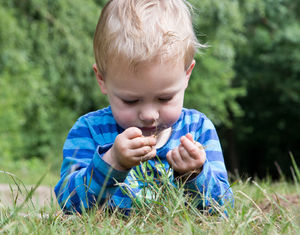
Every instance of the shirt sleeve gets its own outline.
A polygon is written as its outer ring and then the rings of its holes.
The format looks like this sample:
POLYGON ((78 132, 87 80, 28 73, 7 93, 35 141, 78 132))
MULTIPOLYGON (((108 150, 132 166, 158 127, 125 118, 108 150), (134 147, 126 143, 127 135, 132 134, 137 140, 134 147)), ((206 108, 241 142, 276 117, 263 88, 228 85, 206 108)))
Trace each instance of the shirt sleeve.
POLYGON ((83 208, 89 209, 96 205, 101 205, 114 194, 118 187, 115 182, 123 182, 127 176, 128 171, 118 171, 114 169, 101 158, 111 146, 111 144, 102 145, 95 142, 88 125, 83 117, 78 120, 70 131, 64 145, 63 152, 63 161, 61 171, 61 177, 54 189, 58 202, 63 210, 67 212, 76 211, 81 213, 83 208))
POLYGON ((195 134, 197 141, 203 145, 205 149, 206 155, 206 160, 203 166, 203 168, 199 175, 189 181, 187 181, 184 187, 191 193, 196 197, 198 207, 202 209, 205 208, 213 208, 213 204, 222 206, 225 205, 233 206, 233 194, 228 181, 228 177, 224 161, 221 147, 217 133, 213 124, 209 119, 205 118, 202 123, 201 127, 199 129, 199 135, 195 134))

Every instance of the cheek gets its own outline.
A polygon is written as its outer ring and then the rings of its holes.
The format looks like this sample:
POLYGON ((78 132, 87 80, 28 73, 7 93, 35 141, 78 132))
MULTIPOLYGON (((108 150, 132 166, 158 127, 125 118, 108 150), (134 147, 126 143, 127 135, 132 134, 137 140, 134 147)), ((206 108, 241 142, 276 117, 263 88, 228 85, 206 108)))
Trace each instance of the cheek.
POLYGON ((116 121, 122 128, 127 129, 128 127, 135 126, 136 116, 135 112, 134 112, 130 109, 119 108, 111 106, 112 112, 114 117, 116 121))
POLYGON ((174 101, 169 104, 162 110, 160 114, 161 118, 164 123, 165 124, 169 126, 173 125, 179 118, 181 114, 183 106, 183 97, 184 91, 181 95, 180 93, 179 95, 174 101))
POLYGON ((161 119, 164 124, 168 126, 172 126, 179 118, 181 114, 182 109, 182 105, 180 105, 176 104, 178 105, 169 106, 162 111, 160 115, 161 115, 161 119))
POLYGON ((120 126, 124 129, 126 129, 129 127, 134 126, 134 122, 136 119, 136 115, 134 111, 134 110, 124 106, 121 101, 116 98, 117 97, 111 96, 109 93, 108 97, 111 108, 114 118, 118 124, 120 126))

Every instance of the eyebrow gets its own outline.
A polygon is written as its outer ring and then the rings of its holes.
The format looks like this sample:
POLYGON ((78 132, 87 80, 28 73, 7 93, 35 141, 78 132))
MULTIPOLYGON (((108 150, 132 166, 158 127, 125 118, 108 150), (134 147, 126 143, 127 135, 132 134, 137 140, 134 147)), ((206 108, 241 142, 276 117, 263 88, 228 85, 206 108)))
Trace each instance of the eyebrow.
POLYGON ((181 87, 179 87, 175 89, 171 89, 163 91, 159 94, 157 95, 160 96, 170 96, 174 95, 181 90, 181 87))
POLYGON ((119 97, 121 96, 122 97, 126 97, 124 96, 132 98, 136 98, 140 97, 136 94, 131 93, 122 91, 121 92, 117 91, 119 92, 115 92, 115 95, 119 97))
MULTIPOLYGON (((125 91, 121 89, 119 90, 114 92, 115 95, 121 98, 125 98, 135 99, 139 98, 144 95, 133 93, 130 91, 125 91)), ((160 91, 162 92, 154 95, 158 97, 163 96, 173 96, 182 89, 180 88, 182 87, 176 87, 174 88, 167 88, 163 91, 160 91)))

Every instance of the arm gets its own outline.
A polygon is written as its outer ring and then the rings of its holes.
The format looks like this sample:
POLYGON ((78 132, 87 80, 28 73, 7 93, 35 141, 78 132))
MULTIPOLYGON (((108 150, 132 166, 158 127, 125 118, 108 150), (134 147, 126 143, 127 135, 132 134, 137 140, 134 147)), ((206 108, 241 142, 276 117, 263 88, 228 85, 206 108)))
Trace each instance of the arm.
POLYGON ((97 203, 102 204, 114 193, 117 188, 115 185, 116 181, 123 182, 127 176, 128 171, 118 171, 114 169, 102 159, 103 156, 111 145, 98 146, 94 139, 86 121, 84 118, 80 118, 75 124, 69 133, 64 145, 63 152, 63 161, 61 171, 61 179, 55 187, 54 189, 58 201, 61 207, 66 211, 77 211, 81 214, 81 207, 87 208, 91 208, 97 203))
POLYGON ((65 143, 63 152, 64 156, 61 172, 61 179, 54 189, 59 203, 64 210, 69 211, 78 211, 80 214, 82 206, 87 209, 92 207, 97 204, 102 204, 115 193, 118 188, 115 182, 123 182, 132 166, 138 165, 143 159, 146 160, 155 156, 156 152, 153 147, 156 142, 155 137, 144 137, 138 128, 129 128, 110 140, 115 142, 114 143, 99 145, 95 142, 95 139, 105 139, 97 136, 89 126, 85 119, 81 117, 71 130, 65 143))
POLYGON ((232 191, 228 182, 226 169, 225 168, 224 163, 218 162, 211 162, 207 160, 206 161, 203 166, 202 171, 194 179, 187 181, 184 187, 196 197, 198 201, 198 207, 202 209, 205 208, 210 208, 212 204, 218 204, 221 206, 225 205, 229 202, 232 207, 233 205, 233 198, 232 191))
POLYGON ((169 152, 167 156, 170 164, 178 175, 190 175, 192 176, 183 180, 185 182, 184 186, 188 191, 190 193, 195 196, 198 201, 198 208, 205 208, 210 207, 213 201, 223 206, 227 200, 233 202, 232 192, 230 188, 221 148, 217 134, 213 125, 209 120, 205 118, 194 135, 197 142, 194 141, 192 135, 188 133, 185 137, 181 137, 181 144, 176 148, 169 152), (205 149, 199 147, 199 143, 202 143, 205 149), (193 170, 197 172, 192 175, 193 170))

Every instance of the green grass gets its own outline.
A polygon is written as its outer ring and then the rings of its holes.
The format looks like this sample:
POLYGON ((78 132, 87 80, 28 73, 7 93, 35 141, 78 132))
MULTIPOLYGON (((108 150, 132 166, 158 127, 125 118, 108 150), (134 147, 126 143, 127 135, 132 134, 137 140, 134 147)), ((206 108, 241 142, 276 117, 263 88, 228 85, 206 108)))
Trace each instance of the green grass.
POLYGON ((15 184, 10 174, 5 174, 6 171, 13 174, 15 178, 22 179, 22 183, 27 185, 36 183, 40 176, 47 173, 43 180, 42 184, 54 186, 58 182, 59 178, 60 171, 60 167, 56 164, 51 165, 47 164, 47 160, 42 160, 37 158, 33 158, 28 160, 17 160, 15 161, 3 159, 0 158, 1 165, 0 168, 0 183, 15 184))
MULTIPOLYGON (((102 208, 80 215, 64 215, 59 209, 54 198, 48 205, 40 207, 32 203, 31 195, 35 189, 25 191, 25 202, 20 205, 14 204, 10 206, 4 204, 0 205, 0 233, 9 234, 121 234, 300 234, 300 179, 299 170, 294 163, 294 182, 288 182, 283 179, 277 182, 273 182, 269 179, 264 180, 242 179, 235 179, 232 187, 235 197, 235 208, 227 210, 229 216, 223 216, 222 208, 216 208, 221 214, 209 215, 207 211, 202 212, 194 208, 192 201, 184 195, 182 188, 176 189, 165 184, 160 187, 153 186, 153 191, 156 196, 152 203, 136 202, 135 209, 128 218, 117 212, 112 213, 102 208)), ((35 180, 37 186, 42 183, 47 175, 35 180)), ((22 189, 23 184, 17 179, 15 183, 22 189)))

